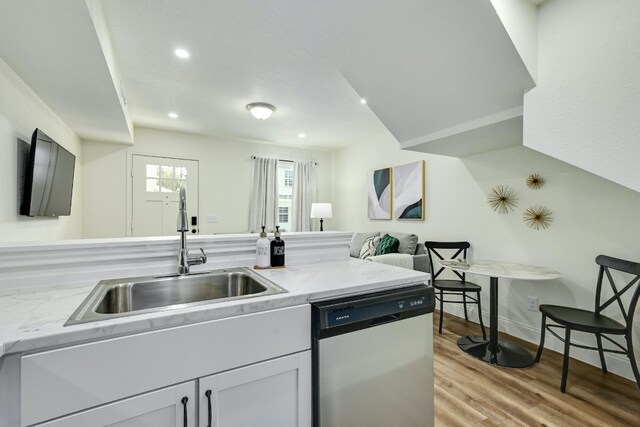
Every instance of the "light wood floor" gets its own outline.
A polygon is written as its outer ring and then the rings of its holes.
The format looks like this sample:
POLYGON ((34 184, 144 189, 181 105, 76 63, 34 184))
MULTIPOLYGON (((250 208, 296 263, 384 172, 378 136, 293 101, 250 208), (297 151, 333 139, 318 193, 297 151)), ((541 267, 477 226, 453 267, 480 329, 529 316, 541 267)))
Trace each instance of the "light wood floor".
MULTIPOLYGON (((635 383, 610 373, 606 375, 598 368, 571 358, 566 394, 561 393, 559 388, 563 356, 546 348, 539 363, 528 369, 509 369, 490 366, 469 356, 458 348, 456 342, 459 336, 479 333, 479 325, 447 314, 444 320, 443 335, 436 333, 440 313, 436 311, 434 318, 434 342, 436 426, 640 426, 640 390, 635 383)), ((509 338, 535 352, 536 346, 518 339, 509 338)))

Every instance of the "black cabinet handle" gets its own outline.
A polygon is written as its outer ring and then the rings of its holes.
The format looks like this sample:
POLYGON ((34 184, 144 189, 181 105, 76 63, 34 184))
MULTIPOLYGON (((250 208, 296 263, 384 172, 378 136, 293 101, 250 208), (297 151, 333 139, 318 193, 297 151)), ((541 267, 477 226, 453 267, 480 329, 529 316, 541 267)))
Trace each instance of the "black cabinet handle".
POLYGON ((212 392, 211 390, 207 390, 205 393, 206 396, 208 401, 208 422, 207 427, 211 427, 212 421, 212 413, 211 396, 212 392))
POLYGON ((187 398, 186 396, 181 399, 181 403, 183 404, 183 423, 184 427, 188 427, 188 417, 187 408, 188 396, 187 398))

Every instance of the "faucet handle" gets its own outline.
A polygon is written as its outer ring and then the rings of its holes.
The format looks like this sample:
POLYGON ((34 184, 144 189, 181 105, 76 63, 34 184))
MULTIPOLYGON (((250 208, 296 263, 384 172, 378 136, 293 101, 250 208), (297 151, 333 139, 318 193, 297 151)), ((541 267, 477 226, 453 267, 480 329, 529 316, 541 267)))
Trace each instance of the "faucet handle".
POLYGON ((189 255, 188 258, 188 265, 196 265, 203 264, 207 262, 207 257, 203 249, 201 247, 200 250, 202 254, 203 255, 189 255))

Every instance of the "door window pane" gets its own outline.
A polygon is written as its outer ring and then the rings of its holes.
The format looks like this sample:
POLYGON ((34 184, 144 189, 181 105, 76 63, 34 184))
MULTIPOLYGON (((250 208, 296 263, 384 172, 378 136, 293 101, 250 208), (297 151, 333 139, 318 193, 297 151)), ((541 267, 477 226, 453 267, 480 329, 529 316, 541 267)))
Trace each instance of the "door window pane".
POLYGON ((159 174, 160 166, 158 165, 147 164, 146 167, 146 177, 149 178, 158 178, 159 174))
POLYGON ((177 179, 186 180, 187 178, 187 168, 185 167, 175 167, 175 178, 177 179))
POLYGON ((187 167, 177 167, 171 166, 146 164, 146 192, 164 192, 162 193, 172 192, 177 193, 182 186, 186 188, 187 184, 188 171, 187 167))

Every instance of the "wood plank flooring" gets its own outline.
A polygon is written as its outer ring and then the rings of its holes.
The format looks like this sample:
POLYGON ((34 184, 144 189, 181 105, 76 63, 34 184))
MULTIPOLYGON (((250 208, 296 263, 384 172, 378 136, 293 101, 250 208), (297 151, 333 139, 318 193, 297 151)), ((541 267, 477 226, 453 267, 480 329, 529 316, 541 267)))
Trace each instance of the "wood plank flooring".
MULTIPOLYGON (((440 314, 436 310, 434 317, 435 420, 436 427, 464 426, 640 426, 640 388, 633 382, 613 374, 603 374, 599 368, 571 359, 566 394, 559 391, 562 362, 562 356, 558 353, 545 349, 540 362, 529 369, 509 369, 490 366, 467 355, 458 348, 456 341, 462 335, 479 334, 479 325, 448 314, 444 318, 443 335, 436 333, 440 314)), ((537 346, 513 337, 508 338, 524 346, 534 354, 537 346)), ((503 333, 500 337, 509 337, 503 333)))

